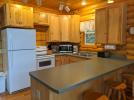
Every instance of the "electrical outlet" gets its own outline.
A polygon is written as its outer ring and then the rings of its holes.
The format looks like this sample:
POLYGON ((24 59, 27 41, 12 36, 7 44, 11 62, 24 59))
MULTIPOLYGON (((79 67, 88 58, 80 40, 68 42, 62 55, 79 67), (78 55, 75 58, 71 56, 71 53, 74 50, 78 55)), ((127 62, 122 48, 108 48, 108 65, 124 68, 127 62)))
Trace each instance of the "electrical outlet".
POLYGON ((129 32, 130 34, 134 35, 134 27, 130 27, 129 32))
POLYGON ((105 48, 107 50, 115 50, 116 49, 116 45, 105 45, 104 49, 105 48))

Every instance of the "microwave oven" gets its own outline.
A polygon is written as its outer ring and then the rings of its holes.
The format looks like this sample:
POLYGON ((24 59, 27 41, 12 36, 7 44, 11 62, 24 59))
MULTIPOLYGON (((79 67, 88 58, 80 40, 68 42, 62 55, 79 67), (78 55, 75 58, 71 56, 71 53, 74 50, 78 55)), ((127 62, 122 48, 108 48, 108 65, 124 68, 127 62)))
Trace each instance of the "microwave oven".
POLYGON ((73 53, 73 45, 59 45, 59 53, 73 53))

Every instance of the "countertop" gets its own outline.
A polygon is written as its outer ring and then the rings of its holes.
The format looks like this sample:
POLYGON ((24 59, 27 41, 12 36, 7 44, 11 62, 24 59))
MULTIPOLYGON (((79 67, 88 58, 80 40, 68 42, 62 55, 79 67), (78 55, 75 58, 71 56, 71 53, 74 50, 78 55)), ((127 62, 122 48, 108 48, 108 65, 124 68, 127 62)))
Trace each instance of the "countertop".
POLYGON ((57 93, 63 93, 78 87, 80 85, 90 81, 93 79, 94 79, 103 75, 119 69, 126 66, 133 64, 134 64, 134 62, 132 61, 112 59, 100 58, 97 57, 90 60, 87 60, 70 64, 64 65, 61 67, 56 67, 48 69, 38 71, 30 72, 30 76, 35 79, 37 80, 47 87, 53 91, 57 93))

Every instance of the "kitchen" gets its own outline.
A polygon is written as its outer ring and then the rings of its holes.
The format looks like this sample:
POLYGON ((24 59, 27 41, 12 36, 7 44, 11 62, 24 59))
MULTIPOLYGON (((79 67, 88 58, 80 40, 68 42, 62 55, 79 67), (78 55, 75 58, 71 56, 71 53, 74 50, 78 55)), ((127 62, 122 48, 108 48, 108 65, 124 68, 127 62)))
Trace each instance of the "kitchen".
MULTIPOLYGON (((69 0, 56 0, 58 1, 48 0, 43 1, 41 0, 34 1, 22 0, 23 1, 15 0, 8 0, 6 1, 0 1, 0 25, 1 31, 0 46, 1 50, 0 61, 0 100, 64 100, 84 100, 88 100, 90 99, 95 100, 99 99, 101 100, 101 96, 106 98, 102 100, 117 100, 117 98, 120 100, 132 100, 134 95, 133 92, 133 80, 134 74, 133 69, 134 51, 133 53, 134 43, 134 28, 133 24, 134 16, 133 12, 134 2, 131 0, 92 0, 94 1, 86 0, 73 1, 69 0), (108 89, 108 94, 104 92, 106 92, 105 81, 109 81, 115 84, 115 81, 119 82, 118 87, 124 85, 123 89, 116 89, 117 93, 110 92, 110 89, 108 89), (97 93, 102 95, 98 97, 97 93)), ((116 87, 112 87, 112 91, 114 91, 116 87)))

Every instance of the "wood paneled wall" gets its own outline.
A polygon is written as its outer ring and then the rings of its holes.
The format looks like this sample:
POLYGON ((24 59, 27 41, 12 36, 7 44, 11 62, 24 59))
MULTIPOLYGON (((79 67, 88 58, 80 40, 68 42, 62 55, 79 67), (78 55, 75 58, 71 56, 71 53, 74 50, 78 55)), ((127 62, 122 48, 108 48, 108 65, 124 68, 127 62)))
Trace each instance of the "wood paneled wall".
MULTIPOLYGON (((134 28, 134 1, 132 0, 120 0, 120 2, 115 2, 118 3, 123 2, 127 4, 127 22, 126 27, 127 25, 126 32, 127 34, 126 39, 126 43, 125 45, 117 46, 117 50, 116 51, 112 51, 113 53, 121 55, 126 55, 128 59, 130 59, 134 60, 134 35, 130 35, 129 30, 129 29, 132 25, 134 28)), ((81 21, 85 21, 90 19, 90 14, 91 14, 95 13, 95 9, 103 8, 104 7, 108 6, 107 2, 105 2, 95 5, 85 7, 75 11, 75 12, 80 14, 81 16, 81 21)), ((85 50, 85 48, 82 48, 86 46, 83 44, 82 44, 84 41, 84 35, 83 38, 81 36, 81 50, 85 50)), ((86 49, 86 50, 94 48, 96 48, 95 50, 99 47, 95 46, 88 46, 86 49)))
POLYGON ((127 37, 126 50, 128 59, 133 59, 134 61, 134 35, 130 35, 129 33, 129 29, 130 27, 134 27, 134 1, 132 2, 128 2, 128 9, 127 13, 128 11, 127 15, 128 13, 127 18, 127 37))

